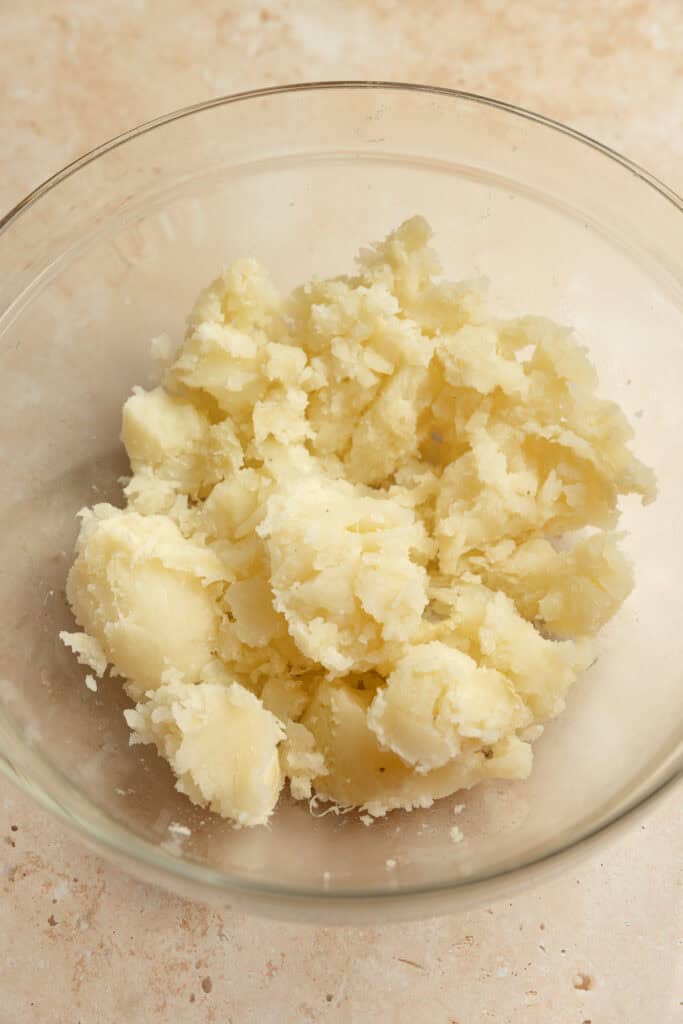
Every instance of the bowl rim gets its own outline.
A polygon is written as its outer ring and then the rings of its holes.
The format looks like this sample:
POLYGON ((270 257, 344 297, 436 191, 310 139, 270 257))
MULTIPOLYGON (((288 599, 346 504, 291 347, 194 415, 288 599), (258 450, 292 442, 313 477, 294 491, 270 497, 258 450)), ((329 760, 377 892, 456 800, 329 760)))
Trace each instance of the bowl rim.
MULTIPOLYGON (((545 851, 514 866, 484 872, 465 879, 391 888, 326 889, 322 886, 274 884, 226 874, 193 861, 175 857, 110 818, 106 831, 65 807, 44 786, 27 777, 0 754, 0 770, 13 783, 66 824, 100 852, 135 867, 149 868, 209 890, 255 897, 287 899, 318 905, 348 904, 367 899, 386 905, 411 897, 444 895, 470 890, 495 880, 513 880, 540 866, 558 861, 571 852, 590 846, 597 837, 636 817, 637 812, 674 788, 683 778, 679 747, 672 758, 667 773, 597 823, 586 828, 569 842, 545 851)), ((0 220, 0 234, 4 232, 21 216, 59 184, 105 154, 157 128, 207 110, 269 96, 331 90, 371 90, 431 94, 491 108, 540 125, 604 155, 656 191, 678 212, 683 214, 683 197, 634 161, 588 135, 558 121, 513 104, 476 93, 439 86, 393 81, 348 79, 294 83, 233 93, 189 105, 142 123, 115 136, 67 164, 23 197, 0 220)), ((37 758, 71 790, 78 794, 78 788, 44 759, 40 751, 37 758)), ((16 732, 10 717, 3 714, 12 731, 16 732)), ((22 749, 28 745, 18 736, 22 749)))
POLYGON ((237 92, 182 107, 139 124, 117 135, 84 153, 47 178, 18 202, 0 218, 0 232, 4 231, 18 216, 27 210, 40 198, 64 180, 103 155, 136 138, 165 125, 202 111, 262 97, 302 92, 355 89, 404 91, 445 96, 483 105, 529 120, 556 131, 603 154, 629 171, 658 192, 678 210, 683 212, 683 197, 639 164, 611 147, 576 129, 557 120, 511 103, 472 92, 440 86, 385 80, 365 80, 342 79, 294 83, 237 92))

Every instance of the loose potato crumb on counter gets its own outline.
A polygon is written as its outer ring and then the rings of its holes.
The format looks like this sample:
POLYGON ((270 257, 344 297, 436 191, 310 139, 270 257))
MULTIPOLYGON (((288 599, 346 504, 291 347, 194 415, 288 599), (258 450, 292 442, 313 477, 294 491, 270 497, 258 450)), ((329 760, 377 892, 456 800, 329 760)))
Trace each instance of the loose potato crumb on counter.
POLYGON ((456 844, 461 842, 464 840, 465 836, 462 830, 457 826, 453 826, 449 831, 450 839, 452 843, 456 844))
POLYGON ((162 383, 149 391, 137 387, 123 408, 122 438, 132 466, 123 508, 100 504, 85 510, 66 592, 80 631, 61 635, 80 660, 100 677, 109 664, 135 705, 125 712, 133 743, 152 743, 173 768, 180 792, 243 827, 267 822, 287 781, 293 799, 361 809, 365 823, 394 809, 423 807, 486 779, 522 779, 532 770, 532 742, 563 708, 570 685, 594 658, 594 634, 613 616, 633 587, 633 571, 618 544, 619 496, 637 494, 647 503, 655 498, 655 478, 628 447, 633 432, 618 406, 597 396, 596 372, 569 329, 535 315, 503 321, 488 310, 483 285, 444 281, 425 219, 416 216, 360 255, 356 275, 313 281, 282 297, 255 259, 237 261, 199 295, 178 353, 168 344, 162 383))

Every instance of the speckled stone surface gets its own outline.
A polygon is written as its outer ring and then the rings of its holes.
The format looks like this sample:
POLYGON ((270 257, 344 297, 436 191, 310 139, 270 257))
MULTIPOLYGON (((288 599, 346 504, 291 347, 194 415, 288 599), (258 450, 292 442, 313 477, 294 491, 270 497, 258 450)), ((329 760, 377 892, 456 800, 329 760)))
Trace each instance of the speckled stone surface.
MULTIPOLYGON (((397 1024, 668 1024, 683 1017, 683 905, 680 866, 683 849, 679 790, 610 844, 544 886, 489 907, 428 922, 357 929, 289 925, 215 913, 132 881, 91 853, 4 780, 0 787, 0 1024, 146 1024, 155 1020, 180 1024, 292 1024, 391 1021, 397 1024)), ((0 206, 5 209, 60 166, 111 135, 170 109, 235 90, 315 78, 376 78, 410 80, 464 88, 517 103, 570 123, 633 157, 680 191, 683 187, 683 6, 680 0, 339 0, 204 0, 195 6, 180 0, 104 2, 100 0, 33 0, 1 6, 0 123, 4 155, 0 206)))

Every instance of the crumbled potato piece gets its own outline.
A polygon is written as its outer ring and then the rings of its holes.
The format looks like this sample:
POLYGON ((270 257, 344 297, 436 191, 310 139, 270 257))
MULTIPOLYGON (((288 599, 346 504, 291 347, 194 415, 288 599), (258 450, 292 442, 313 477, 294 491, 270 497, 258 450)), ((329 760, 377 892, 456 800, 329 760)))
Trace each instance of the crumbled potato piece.
POLYGON ((385 686, 376 692, 368 712, 368 723, 383 748, 392 750, 406 762, 422 772, 438 768, 459 755, 464 741, 473 738, 488 746, 530 723, 532 716, 506 677, 494 669, 479 667, 473 659, 459 650, 437 641, 424 644, 416 644, 398 661, 385 686))
POLYGON ((325 759, 328 773, 314 781, 314 788, 319 795, 342 805, 356 805, 377 818, 396 808, 411 809, 431 806, 434 801, 488 778, 526 778, 531 768, 531 747, 513 735, 486 749, 474 739, 464 743, 459 755, 440 767, 425 773, 418 772, 393 752, 382 748, 367 719, 372 695, 342 683, 322 682, 303 719, 325 759))
POLYGON ((346 481, 329 481, 319 477, 305 477, 269 498, 267 515, 257 530, 267 541, 275 608, 285 616, 291 636, 304 653, 335 675, 389 664, 402 643, 417 632, 426 603, 427 572, 414 554, 427 548, 426 533, 411 511, 383 498, 362 494, 346 481))
POLYGON ((184 538, 168 516, 143 516, 101 504, 84 515, 76 559, 68 578, 67 595, 76 617, 87 633, 98 641, 107 659, 136 693, 161 686, 168 671, 192 684, 197 681, 216 646, 219 619, 215 599, 209 585, 222 577, 221 561, 208 549, 184 538))
POLYGON ((194 685, 176 682, 148 692, 135 708, 125 711, 126 721, 131 729, 133 742, 153 743, 170 764, 177 776, 176 788, 201 806, 206 806, 240 825, 264 824, 272 812, 283 784, 283 777, 279 761, 278 745, 285 735, 279 720, 264 708, 258 698, 236 683, 224 685, 201 682, 194 685))

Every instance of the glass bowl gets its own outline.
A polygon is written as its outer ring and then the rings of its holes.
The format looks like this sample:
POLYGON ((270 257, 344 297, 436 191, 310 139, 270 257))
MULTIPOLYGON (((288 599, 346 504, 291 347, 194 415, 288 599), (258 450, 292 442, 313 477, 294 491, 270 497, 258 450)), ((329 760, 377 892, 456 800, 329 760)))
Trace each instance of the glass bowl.
POLYGON ((1 759, 5 772, 101 851, 141 876, 205 901, 290 917, 351 921, 432 914, 495 896, 552 868, 667 786, 681 770, 681 665, 683 661, 683 546, 680 535, 683 462, 677 445, 683 433, 683 221, 681 200, 640 168, 572 130, 508 105, 441 89, 377 83, 326 83, 240 94, 181 111, 127 133, 72 164, 26 198, 2 222, 0 234, 0 448, 2 452, 0 609, 1 759), (599 659, 571 691, 567 709, 537 744, 533 774, 525 783, 492 783, 410 815, 397 812, 367 828, 355 814, 315 816, 283 799, 270 827, 239 831, 176 794, 169 768, 148 748, 130 747, 121 709, 127 704, 116 679, 105 679, 94 695, 57 633, 73 625, 63 594, 81 507, 97 500, 121 501, 118 479, 127 469, 118 438, 122 401, 151 372, 150 339, 164 332, 179 340, 195 293, 234 257, 254 254, 272 268, 280 286, 347 269, 358 246, 374 240, 417 211, 429 218, 449 277, 489 276, 492 307, 505 316, 535 311, 574 325, 598 367, 603 393, 620 402, 637 426, 636 450, 658 475, 661 496, 647 509, 628 499, 622 520, 637 573, 636 591, 601 636, 599 659), (456 822, 467 838, 455 845, 448 834, 456 822))

